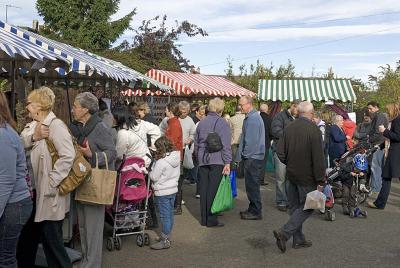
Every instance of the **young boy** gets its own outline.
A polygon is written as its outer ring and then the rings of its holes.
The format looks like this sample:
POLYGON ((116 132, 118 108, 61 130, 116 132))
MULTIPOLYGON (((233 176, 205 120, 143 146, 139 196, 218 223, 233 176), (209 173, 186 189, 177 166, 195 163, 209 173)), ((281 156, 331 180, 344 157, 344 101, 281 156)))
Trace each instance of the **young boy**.
POLYGON ((355 198, 357 190, 355 186, 356 181, 358 176, 359 191, 368 193, 368 190, 365 185, 366 179, 365 177, 368 170, 368 163, 366 155, 364 153, 360 153, 354 156, 353 160, 345 163, 340 171, 341 180, 343 187, 343 198, 342 203, 343 213, 351 217, 355 217, 354 212, 358 205, 355 198))

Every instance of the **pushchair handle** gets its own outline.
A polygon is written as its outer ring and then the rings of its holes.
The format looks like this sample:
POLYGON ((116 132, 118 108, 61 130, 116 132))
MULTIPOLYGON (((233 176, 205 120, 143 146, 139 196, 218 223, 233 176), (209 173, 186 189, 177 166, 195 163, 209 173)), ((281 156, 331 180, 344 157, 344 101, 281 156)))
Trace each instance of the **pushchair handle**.
POLYGON ((122 169, 125 163, 126 159, 126 154, 123 154, 123 157, 119 166, 117 170, 117 172, 121 172, 122 169))

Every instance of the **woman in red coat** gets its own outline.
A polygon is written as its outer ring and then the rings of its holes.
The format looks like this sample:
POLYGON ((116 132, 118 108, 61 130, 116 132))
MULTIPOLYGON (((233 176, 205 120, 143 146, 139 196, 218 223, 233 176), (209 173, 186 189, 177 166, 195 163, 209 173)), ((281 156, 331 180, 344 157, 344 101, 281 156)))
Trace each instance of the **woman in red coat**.
POLYGON ((180 113, 179 108, 177 104, 169 103, 166 107, 165 113, 168 118, 168 125, 166 130, 165 135, 173 144, 175 148, 175 150, 179 150, 181 153, 181 161, 183 158, 183 143, 182 130, 180 122, 178 116, 179 118, 180 113))

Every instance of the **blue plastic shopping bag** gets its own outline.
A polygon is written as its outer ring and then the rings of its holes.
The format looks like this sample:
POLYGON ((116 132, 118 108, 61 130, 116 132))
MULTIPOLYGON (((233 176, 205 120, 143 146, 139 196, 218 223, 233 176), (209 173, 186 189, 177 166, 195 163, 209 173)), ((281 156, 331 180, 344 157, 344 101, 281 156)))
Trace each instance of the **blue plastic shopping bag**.
POLYGON ((230 178, 232 191, 232 196, 233 198, 237 197, 237 188, 236 179, 237 171, 235 170, 231 170, 230 174, 230 178))

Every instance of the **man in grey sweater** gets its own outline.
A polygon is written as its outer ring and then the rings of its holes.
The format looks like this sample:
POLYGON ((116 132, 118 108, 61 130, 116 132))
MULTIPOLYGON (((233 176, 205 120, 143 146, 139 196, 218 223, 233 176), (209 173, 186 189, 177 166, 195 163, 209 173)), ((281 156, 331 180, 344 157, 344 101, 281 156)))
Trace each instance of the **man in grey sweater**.
POLYGON ((260 115, 253 107, 253 98, 246 96, 242 96, 239 102, 242 112, 246 114, 246 116, 244 120, 242 134, 240 140, 238 152, 236 157, 236 161, 243 161, 244 167, 245 184, 247 196, 250 203, 248 209, 245 211, 240 212, 241 219, 246 220, 262 220, 262 209, 260 193, 260 181, 261 171, 263 168, 263 161, 265 153, 265 132, 263 120, 260 115))

